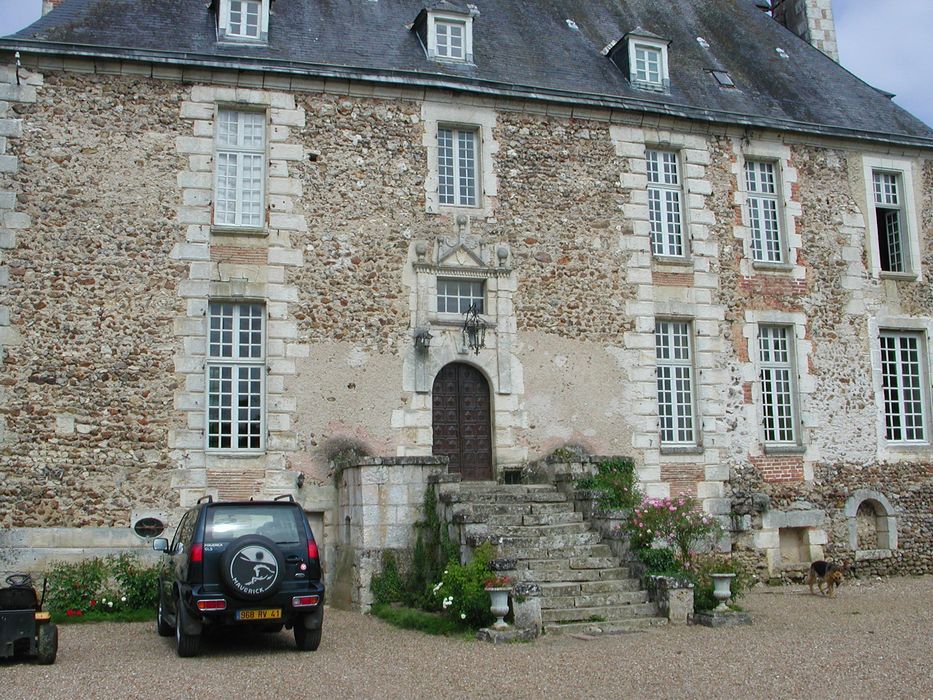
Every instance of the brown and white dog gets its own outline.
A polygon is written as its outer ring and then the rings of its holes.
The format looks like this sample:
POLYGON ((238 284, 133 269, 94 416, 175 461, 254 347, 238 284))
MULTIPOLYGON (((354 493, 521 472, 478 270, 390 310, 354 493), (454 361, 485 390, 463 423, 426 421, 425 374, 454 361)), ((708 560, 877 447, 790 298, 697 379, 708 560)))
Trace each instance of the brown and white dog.
POLYGON ((807 581, 811 594, 813 594, 813 586, 816 582, 820 592, 826 594, 832 599, 835 593, 835 589, 842 584, 847 566, 821 560, 817 560, 812 563, 809 570, 807 581), (827 590, 822 589, 825 583, 827 590))

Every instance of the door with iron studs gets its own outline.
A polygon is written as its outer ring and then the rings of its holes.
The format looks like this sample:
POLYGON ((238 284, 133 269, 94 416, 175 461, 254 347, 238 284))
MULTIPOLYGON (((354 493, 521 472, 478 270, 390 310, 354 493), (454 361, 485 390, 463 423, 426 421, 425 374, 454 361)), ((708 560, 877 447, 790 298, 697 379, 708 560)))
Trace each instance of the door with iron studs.
POLYGON ((493 480, 492 457, 490 393, 488 382, 478 369, 464 363, 453 363, 444 367, 435 378, 432 391, 433 405, 433 455, 446 455, 450 459, 449 468, 450 473, 460 473, 463 480, 493 480))

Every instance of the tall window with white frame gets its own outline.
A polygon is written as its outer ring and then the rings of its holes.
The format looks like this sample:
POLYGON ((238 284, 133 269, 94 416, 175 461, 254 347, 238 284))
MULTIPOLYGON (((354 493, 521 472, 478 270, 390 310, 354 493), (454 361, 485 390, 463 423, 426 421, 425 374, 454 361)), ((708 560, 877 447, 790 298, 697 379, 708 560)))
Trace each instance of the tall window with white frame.
POLYGON ((796 408, 796 384, 794 376, 794 360, 793 331, 791 327, 763 325, 759 329, 759 364, 764 436, 765 444, 797 445, 796 408))
POLYGON ((476 129, 440 126, 437 131, 438 151, 438 192, 440 204, 453 206, 474 207, 478 204, 477 145, 478 134, 476 129))
POLYGON ((263 304, 255 303, 210 302, 209 307, 209 325, 207 375, 207 449, 224 450, 257 451, 263 449, 265 351, 265 310, 263 304))
POLYGON ((263 222, 265 141, 266 119, 264 113, 219 109, 217 117, 214 224, 249 228, 262 228, 263 222))
POLYGON ((676 152, 648 149, 646 153, 649 211, 651 230, 652 250, 655 255, 681 257, 685 254, 683 231, 682 202, 681 183, 676 152))
POLYGON ((779 199, 780 195, 775 162, 748 160, 745 165, 747 204, 751 234, 751 248, 753 260, 757 262, 774 263, 784 263, 784 256, 781 232, 779 199))
POLYGON ((901 175, 897 172, 872 171, 872 182, 877 230, 877 238, 881 270, 887 272, 910 272, 909 247, 906 242, 908 233, 902 197, 901 175))
POLYGON ((485 313, 485 297, 484 282, 475 280, 447 279, 441 278, 437 280, 437 313, 449 313, 462 315, 468 311, 471 306, 475 305, 477 313, 485 313))
POLYGON ((693 446, 697 444, 695 427, 691 324, 685 321, 662 321, 658 320, 655 329, 658 403, 661 446, 693 446))
POLYGON ((230 0, 229 10, 228 35, 242 38, 259 39, 260 33, 261 0, 230 0))
POLYGON ((882 331, 880 335, 882 381, 886 440, 901 443, 925 443, 927 439, 926 433, 927 409, 925 370, 925 357, 922 333, 917 332, 882 331))

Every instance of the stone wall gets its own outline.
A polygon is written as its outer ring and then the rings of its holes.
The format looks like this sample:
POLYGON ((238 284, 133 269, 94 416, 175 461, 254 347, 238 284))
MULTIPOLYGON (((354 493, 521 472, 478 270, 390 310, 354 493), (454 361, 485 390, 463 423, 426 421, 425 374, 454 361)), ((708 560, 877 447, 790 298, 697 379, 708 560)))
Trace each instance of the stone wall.
POLYGON ((589 454, 630 454, 649 496, 694 492, 712 514, 735 517, 738 544, 775 572, 783 569, 782 547, 808 556, 844 553, 848 543, 847 499, 859 489, 880 493, 895 512, 899 541, 886 558, 862 558, 870 571, 929 571, 930 449, 887 446, 879 429, 877 329, 892 323, 929 333, 933 237, 933 166, 927 153, 833 140, 662 119, 646 124, 644 115, 362 84, 351 86, 321 80, 77 62, 68 67, 35 57, 42 71, 1 106, 0 209, 3 215, 0 315, 3 371, 0 525, 6 528, 128 527, 132 514, 151 508, 174 512, 205 491, 223 496, 295 494, 319 524, 327 558, 339 569, 342 517, 331 459, 348 446, 368 456, 429 457, 432 447, 430 386, 437 369, 454 360, 476 365, 491 384, 496 467, 514 470, 569 445, 589 454), (242 460, 204 450, 205 309, 209 298, 264 299, 269 317, 267 451, 242 460), (211 227, 213 120, 217 104, 263 110, 269 123, 267 228, 249 235, 211 227), (891 279, 871 269, 865 158, 895 158, 913 173, 922 277, 891 279), (661 448, 658 439, 654 330, 656 318, 689 318, 695 333, 698 444, 687 449, 661 448), (780 455, 762 445, 756 327, 777 322, 792 326, 796 351, 800 442, 780 455), (427 133, 446 120, 478 124, 485 161, 482 206, 466 211, 436 206, 427 133), (679 152, 690 257, 660 261, 651 255, 645 151, 652 146, 679 152), (742 164, 749 158, 767 158, 779 168, 788 264, 770 268, 751 264, 742 164), (431 282, 442 271, 485 279, 489 295, 487 347, 474 356, 461 346, 459 318, 443 319, 432 309, 431 282), (415 353, 412 335, 426 325, 436 337, 427 353, 415 353))

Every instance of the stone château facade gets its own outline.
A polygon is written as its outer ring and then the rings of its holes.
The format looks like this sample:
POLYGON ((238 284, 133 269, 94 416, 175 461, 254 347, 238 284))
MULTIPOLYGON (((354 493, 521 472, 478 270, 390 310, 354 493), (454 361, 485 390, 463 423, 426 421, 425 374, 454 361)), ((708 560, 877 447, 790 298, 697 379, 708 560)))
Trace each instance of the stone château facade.
MULTIPOLYGON (((147 516, 171 526, 197 498, 294 495, 310 513, 331 579, 341 564, 360 569, 369 552, 408 546, 429 474, 449 468, 469 478, 509 480, 556 452, 631 456, 649 496, 690 492, 730 526, 732 549, 774 576, 822 556, 846 557, 877 574, 932 572, 933 378, 933 131, 782 26, 753 0, 671 1, 664 11, 648 0, 557 1, 521 12, 509 3, 349 0, 339 5, 311 0, 120 1, 100 16, 103 0, 62 0, 38 23, 0 42, 0 377, 0 568, 37 566, 50 557, 146 545, 131 527, 147 516), (482 347, 470 348, 463 313, 474 303, 485 330, 482 347)), ((835 57, 829 0, 805 0, 777 17, 835 57)))

